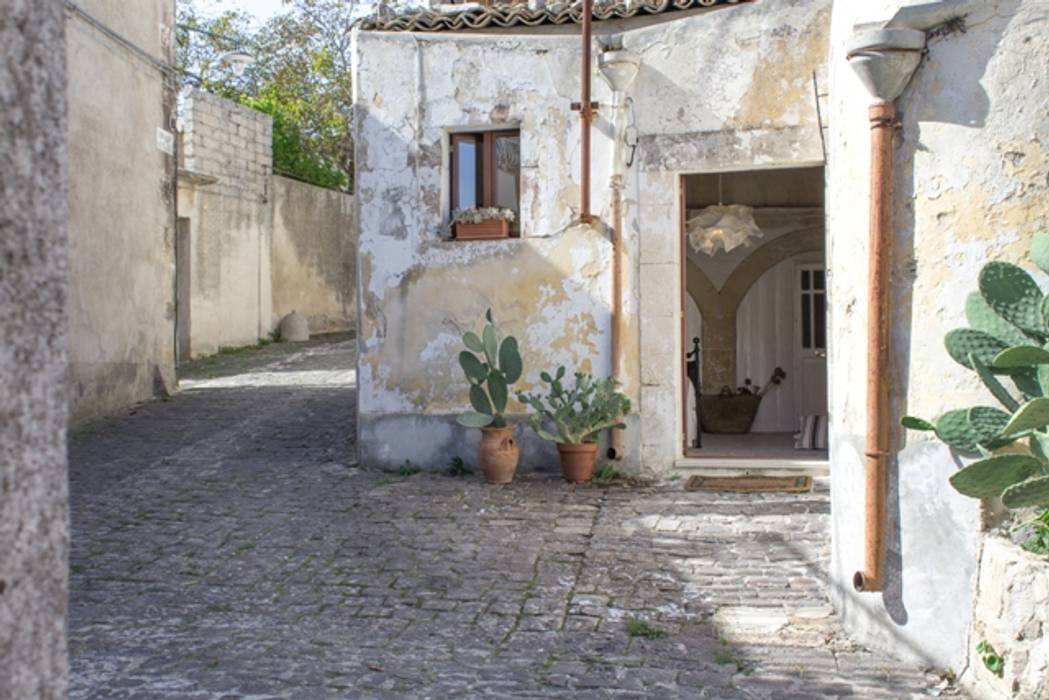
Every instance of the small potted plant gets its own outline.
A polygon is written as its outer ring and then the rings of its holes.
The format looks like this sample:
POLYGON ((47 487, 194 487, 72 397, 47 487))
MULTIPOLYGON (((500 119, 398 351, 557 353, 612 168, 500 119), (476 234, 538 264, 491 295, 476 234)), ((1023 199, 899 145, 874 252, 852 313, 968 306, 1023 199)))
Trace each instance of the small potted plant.
POLYGON ((489 207, 475 207, 456 211, 452 218, 452 226, 456 240, 485 240, 504 239, 509 237, 509 226, 515 219, 515 214, 513 210, 505 208, 489 207))
POLYGON ((469 384, 469 399, 474 411, 459 416, 457 420, 460 425, 482 429, 482 436, 479 451, 479 465, 487 481, 491 483, 504 484, 512 481, 519 459, 519 447, 513 436, 514 426, 508 424, 504 416, 509 394, 509 388, 521 377, 522 363, 516 338, 509 336, 501 340, 491 309, 487 309, 485 316, 487 322, 480 336, 472 332, 465 333, 462 340, 467 349, 459 353, 458 359, 469 384))
POLYGON ((540 438, 557 443, 564 479, 570 482, 586 482, 592 478, 597 454, 597 439, 601 431, 612 428, 624 428, 620 418, 630 411, 630 400, 618 390, 618 382, 611 378, 594 380, 588 373, 576 372, 573 388, 567 388, 561 383, 566 371, 562 365, 553 377, 544 371, 539 377, 551 387, 545 398, 535 394, 520 393, 519 400, 536 411, 529 419, 530 425, 540 438), (543 425, 553 426, 553 432, 546 430, 543 425))

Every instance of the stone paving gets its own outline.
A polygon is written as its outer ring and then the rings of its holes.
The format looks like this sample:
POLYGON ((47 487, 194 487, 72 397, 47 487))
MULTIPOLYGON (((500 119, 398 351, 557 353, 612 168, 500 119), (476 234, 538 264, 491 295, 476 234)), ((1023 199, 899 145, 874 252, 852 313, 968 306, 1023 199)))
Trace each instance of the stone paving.
POLYGON ((71 447, 72 522, 70 642, 73 698, 708 698, 713 699, 906 698, 923 696, 927 678, 921 671, 857 648, 839 632, 822 583, 827 551, 828 494, 743 496, 684 492, 680 480, 645 486, 570 486, 550 474, 523 475, 509 487, 486 486, 477 475, 389 474, 354 465, 353 341, 345 338, 297 347, 281 346, 213 361, 193 370, 190 389, 74 436, 71 447))

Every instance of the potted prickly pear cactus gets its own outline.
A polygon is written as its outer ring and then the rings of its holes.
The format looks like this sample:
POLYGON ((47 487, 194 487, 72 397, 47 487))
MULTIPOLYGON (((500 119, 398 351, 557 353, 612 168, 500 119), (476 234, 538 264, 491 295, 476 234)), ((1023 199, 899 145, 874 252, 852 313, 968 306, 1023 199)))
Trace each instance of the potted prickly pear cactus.
POLYGON ((456 419, 461 426, 481 429, 482 435, 479 451, 479 465, 487 481, 496 485, 512 482, 519 459, 519 447, 513 436, 514 426, 509 425, 504 415, 511 386, 521 377, 522 363, 516 338, 509 336, 501 339, 492 311, 488 309, 485 315, 486 323, 480 336, 472 332, 464 333, 463 340, 466 350, 460 352, 458 359, 469 384, 469 398, 473 411, 461 415, 456 419))
MULTIPOLYGON (((906 415, 900 423, 911 430, 933 431, 939 439, 959 452, 980 454, 982 458, 965 466, 950 477, 950 483, 959 493, 976 498, 999 498, 1010 510, 1027 507, 1049 508, 1049 349, 1049 299, 1025 270, 1011 263, 996 261, 985 264, 978 275, 978 290, 969 296, 965 305, 969 327, 952 330, 945 337, 946 350, 955 361, 974 371, 1001 406, 974 406, 952 410, 931 421, 906 415)), ((1033 240, 1029 257, 1040 268, 1049 274, 1049 233, 1038 233, 1033 240)))
POLYGON ((541 373, 540 379, 551 386, 547 396, 523 393, 519 395, 519 400, 528 405, 536 412, 529 417, 530 425, 539 437, 557 443, 564 479, 570 482, 586 482, 592 479, 597 453, 597 440, 601 431, 612 428, 625 428, 619 417, 630 412, 630 400, 618 390, 618 382, 612 378, 595 380, 588 374, 580 372, 575 373, 573 388, 565 387, 562 382, 566 370, 562 365, 553 376, 546 372, 541 373), (554 432, 547 430, 546 425, 553 426, 554 432))

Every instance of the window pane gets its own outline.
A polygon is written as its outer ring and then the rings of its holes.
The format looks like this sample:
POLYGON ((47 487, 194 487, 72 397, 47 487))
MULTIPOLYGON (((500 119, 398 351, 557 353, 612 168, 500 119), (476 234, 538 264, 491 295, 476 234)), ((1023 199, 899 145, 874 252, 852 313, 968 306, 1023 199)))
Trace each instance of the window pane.
POLYGON ((801 274, 801 290, 810 290, 810 271, 804 269, 801 274))
POLYGON ((814 346, 818 349, 826 349, 826 319, 825 294, 816 294, 814 297, 814 346))
POLYGON ((518 214, 520 187, 520 137, 516 135, 508 136, 496 136, 495 141, 494 186, 495 206, 510 209, 518 214))
POLYGON ((818 290, 825 290, 825 273, 822 269, 814 272, 814 288, 818 290))
MULTIPOLYGON (((801 297, 802 327, 802 344, 803 348, 808 349, 812 348, 812 307, 810 299, 811 295, 804 292, 801 297)), ((808 274, 803 272, 803 276, 808 274)), ((806 278, 803 283, 808 281, 806 278)))
POLYGON ((456 144, 456 150, 455 157, 458 201, 453 203, 453 209, 465 209, 478 206, 479 162, 479 145, 476 141, 458 140, 456 144))

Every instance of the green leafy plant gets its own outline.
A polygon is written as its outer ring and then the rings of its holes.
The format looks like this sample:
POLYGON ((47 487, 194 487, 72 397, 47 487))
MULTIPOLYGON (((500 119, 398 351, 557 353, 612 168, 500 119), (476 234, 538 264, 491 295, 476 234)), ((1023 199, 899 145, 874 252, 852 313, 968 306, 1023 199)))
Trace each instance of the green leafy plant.
POLYGON ((421 469, 410 460, 405 460, 399 468, 398 473, 401 477, 409 477, 421 472, 421 469))
POLYGON ((644 620, 637 618, 627 618, 625 622, 626 631, 632 637, 643 637, 649 639, 661 639, 670 635, 666 630, 657 627, 644 620))
POLYGON ((1004 675, 1004 657, 1000 656, 991 644, 984 639, 977 646, 977 651, 980 655, 982 662, 989 671, 1000 678, 1004 675))
POLYGON ((1049 555, 1049 509, 1044 509, 1039 515, 1032 519, 1019 525, 1016 529, 1025 528, 1031 528, 1031 533, 1027 540, 1023 543, 1022 547, 1026 550, 1035 554, 1044 555, 1049 555))
POLYGON ((623 480, 627 477, 612 464, 605 464, 594 473, 593 481, 601 485, 606 485, 623 480))
POLYGON ((500 334, 490 308, 485 313, 486 323, 480 336, 472 332, 463 334, 463 342, 467 349, 459 353, 458 359, 469 383, 469 399, 474 411, 462 415, 457 418, 458 423, 466 427, 507 427, 504 415, 509 395, 509 388, 520 378, 523 367, 516 337, 508 336, 500 340, 500 334))
MULTIPOLYGON (((948 331, 944 340, 948 354, 958 363, 973 370, 1002 407, 975 406, 947 411, 933 422, 907 415, 900 422, 907 429, 934 432, 940 440, 959 452, 980 453, 983 458, 960 469, 949 480, 959 493, 976 498, 1000 497, 1006 508, 1049 507, 1049 298, 1023 268, 997 260, 986 264, 979 273, 978 288, 966 301, 966 314, 970 327, 948 331), (1023 440, 1028 450, 997 455, 994 451, 1023 440)), ((1049 274, 1049 233, 1037 233, 1033 239, 1029 256, 1041 269, 1049 274)))
POLYGON ((471 474, 471 470, 466 467, 464 460, 460 457, 456 456, 450 460, 447 471, 450 476, 459 477, 471 474))
POLYGON ((601 431, 611 428, 625 428, 620 417, 630 412, 630 400, 618 390, 618 383, 615 379, 609 378, 595 380, 588 373, 576 372, 574 386, 568 389, 562 382, 566 370, 562 365, 553 376, 546 372, 541 373, 540 379, 551 386, 547 395, 521 393, 518 399, 536 411, 529 418, 529 424, 542 439, 560 443, 575 444, 594 442, 601 431), (543 424, 552 424, 554 432, 546 430, 543 424))

